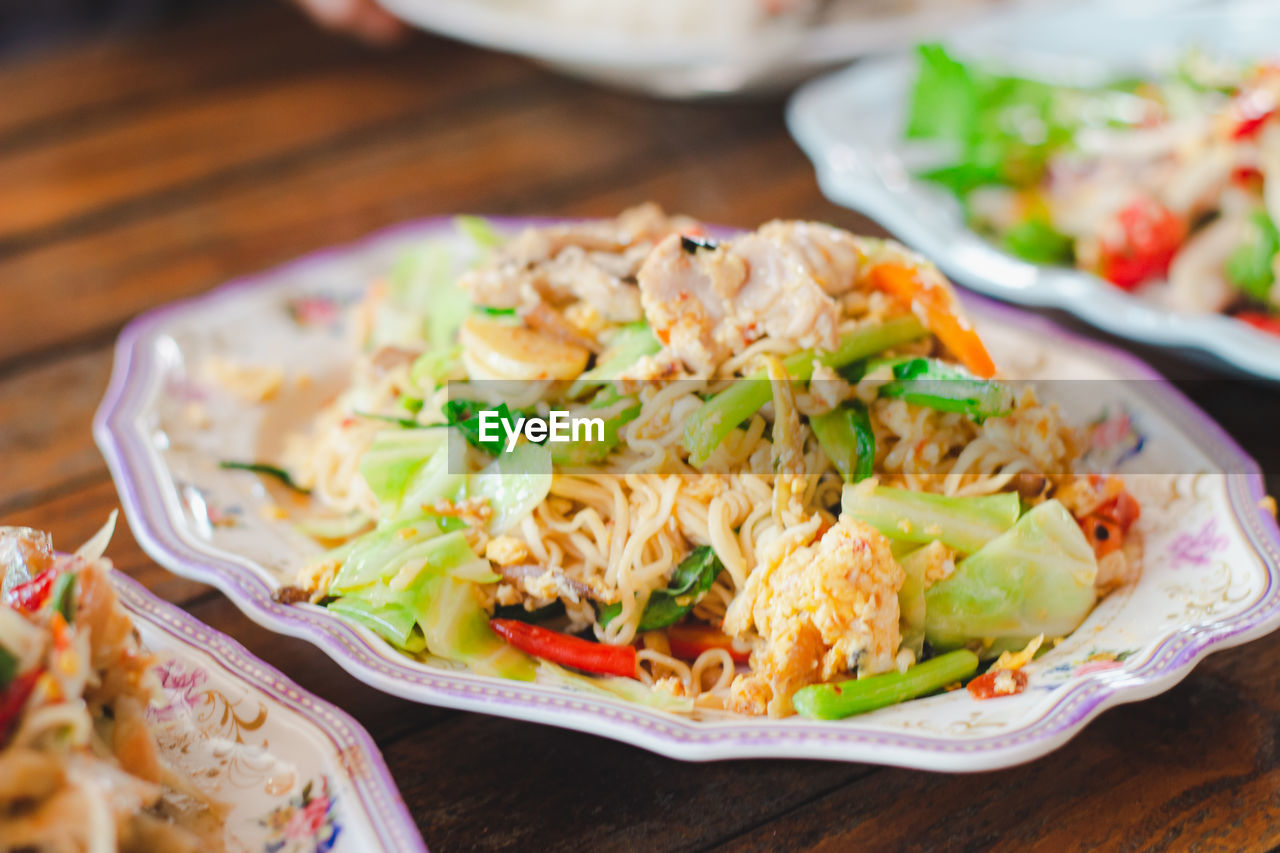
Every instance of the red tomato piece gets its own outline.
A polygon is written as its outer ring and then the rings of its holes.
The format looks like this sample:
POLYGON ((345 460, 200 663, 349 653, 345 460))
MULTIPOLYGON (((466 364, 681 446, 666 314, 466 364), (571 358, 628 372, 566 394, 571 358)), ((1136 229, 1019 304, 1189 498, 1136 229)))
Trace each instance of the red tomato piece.
POLYGON ((1116 214, 1123 237, 1119 243, 1103 242, 1100 250, 1099 273, 1102 277, 1125 290, 1131 290, 1146 281, 1166 275, 1173 258, 1185 240, 1188 227, 1181 219, 1155 200, 1140 197, 1116 214))
POLYGON ((977 699, 988 699, 1017 694, 1025 690, 1028 683, 1028 675, 1021 670, 998 669, 988 672, 971 680, 967 686, 968 691, 977 699))

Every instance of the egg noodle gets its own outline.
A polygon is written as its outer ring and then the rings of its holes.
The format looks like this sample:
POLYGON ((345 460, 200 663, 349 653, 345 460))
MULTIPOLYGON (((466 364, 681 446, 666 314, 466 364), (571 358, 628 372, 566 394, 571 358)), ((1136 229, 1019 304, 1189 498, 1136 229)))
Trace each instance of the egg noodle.
MULTIPOLYGON (((371 291, 355 313, 357 360, 350 385, 288 444, 283 465, 313 499, 299 526, 336 548, 302 570, 297 584, 310 598, 373 629, 411 653, 477 664, 452 648, 427 614, 438 602, 402 596, 433 569, 394 550, 396 539, 425 549, 423 528, 446 518, 483 565, 460 571, 483 614, 512 614, 609 647, 635 647, 635 678, 679 707, 787 715, 795 690, 809 684, 906 669, 952 641, 901 606, 907 576, 928 569, 923 589, 943 584, 991 541, 990 555, 1043 503, 1072 523, 1054 533, 1087 575, 1086 603, 1065 620, 1078 625, 1100 591, 1129 577, 1137 566, 1122 544, 1137 507, 1116 478, 1074 476, 1083 441, 1053 406, 992 380, 989 358, 937 270, 896 244, 854 236, 816 223, 775 222, 744 236, 716 243, 694 222, 644 206, 614 220, 531 229, 505 242, 475 220, 463 223, 484 245, 484 257, 459 281, 420 272, 441 267, 429 248, 371 291), (520 444, 535 473, 521 470, 509 448, 485 447, 469 426, 467 406, 493 412, 500 405, 532 412, 560 408, 605 419, 613 434, 574 446, 520 444), (906 512, 885 523, 874 506, 904 495, 941 495, 936 540, 906 512), (998 507, 1007 514, 976 541, 947 533, 950 515, 998 507), (708 567, 694 583, 680 569, 704 557, 708 567), (910 371, 920 372, 921 393, 910 391, 910 371)), ((961 642, 990 654, 1042 632, 1022 623, 961 642)))

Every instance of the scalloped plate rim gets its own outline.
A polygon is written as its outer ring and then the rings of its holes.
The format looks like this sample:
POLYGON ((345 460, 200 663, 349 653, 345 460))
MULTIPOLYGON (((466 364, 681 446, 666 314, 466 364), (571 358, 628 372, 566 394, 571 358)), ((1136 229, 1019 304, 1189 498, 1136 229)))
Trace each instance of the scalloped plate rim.
MULTIPOLYGON (((133 458, 142 442, 130 424, 130 397, 146 389, 144 370, 155 366, 139 356, 149 334, 171 316, 232 299, 249 288, 288 288, 297 272, 381 243, 426 236, 452 225, 452 216, 437 216, 392 225, 350 243, 325 248, 261 272, 234 279, 207 292, 153 309, 131 320, 118 337, 111 381, 94 419, 94 435, 113 476, 129 524, 143 550, 175 574, 216 586, 253 621, 270 630, 312 642, 358 680, 399 697, 444 707, 486 713, 608 737, 679 760, 704 761, 743 758, 803 758, 863 762, 949 772, 977 772, 1016 765, 1043 756, 1065 743, 1106 708, 1155 696, 1179 683, 1207 653, 1253 640, 1280 628, 1280 528, 1265 512, 1241 513, 1241 505, 1254 506, 1266 496, 1259 466, 1215 422, 1136 356, 1066 331, 1046 319, 966 292, 964 301, 979 312, 1009 319, 1123 365, 1134 377, 1148 379, 1154 405, 1179 413, 1182 431, 1198 433, 1221 458, 1230 458, 1242 473, 1228 476, 1229 503, 1233 518, 1260 559, 1267 581, 1254 603, 1228 619, 1176 629, 1155 649, 1137 670, 1089 674, 1064 687, 1034 722, 1003 735, 957 740, 941 736, 895 734, 861 729, 847 720, 834 724, 790 718, 783 721, 694 722, 624 702, 565 692, 551 686, 476 676, 469 672, 429 669, 396 659, 384 643, 370 639, 350 625, 313 608, 277 604, 266 584, 231 557, 218 557, 192 549, 156 508, 160 480, 133 458)), ((565 220, 547 217, 490 217, 505 226, 565 220)))

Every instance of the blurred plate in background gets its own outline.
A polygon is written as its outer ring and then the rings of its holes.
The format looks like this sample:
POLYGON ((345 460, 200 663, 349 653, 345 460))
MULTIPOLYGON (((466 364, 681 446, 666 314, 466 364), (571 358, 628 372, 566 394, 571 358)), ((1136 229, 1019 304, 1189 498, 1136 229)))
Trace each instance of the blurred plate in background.
MULTIPOLYGON (((377 0, 389 11, 419 27, 475 44, 527 56, 572 75, 611 85, 666 97, 682 98, 776 90, 796 83, 817 72, 856 58, 899 48, 987 18, 1066 5, 1062 0, 704 0, 694 3, 683 0, 417 0, 377 0), (789 11, 771 16, 763 8, 786 7, 789 11)), ((1138 9, 1187 5, 1186 0, 1134 0, 1138 9)), ((1077 2, 1073 8, 1099 6, 1100 2, 1077 2)))
MULTIPOLYGON (((954 281, 979 292, 1019 304, 1066 309, 1107 332, 1146 343, 1206 351, 1247 373, 1280 380, 1280 340, 1224 315, 1180 313, 1119 289, 1088 272, 1066 267, 1035 265, 1007 253, 967 226, 961 203, 942 187, 914 178, 910 152, 903 142, 904 121, 915 70, 915 54, 901 51, 892 56, 862 63, 807 84, 792 97, 787 116, 789 129, 814 164, 821 189, 831 200, 867 215, 934 262, 954 281)), ((1031 77, 1085 83, 1131 74, 1159 73, 1193 47, 1214 55, 1242 59, 1280 56, 1280 9, 1269 3, 1236 3, 1157 16, 1127 12, 1022 17, 973 27, 948 43, 961 56, 986 60, 1031 77)))

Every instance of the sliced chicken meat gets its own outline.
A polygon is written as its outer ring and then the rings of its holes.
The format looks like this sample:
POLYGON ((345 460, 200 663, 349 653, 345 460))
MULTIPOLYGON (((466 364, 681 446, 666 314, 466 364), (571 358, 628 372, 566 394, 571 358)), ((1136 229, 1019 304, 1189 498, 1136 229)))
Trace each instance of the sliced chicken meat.
POLYGON ((833 349, 838 341, 839 307, 834 298, 854 287, 867 252, 862 242, 845 232, 818 223, 774 221, 756 231, 719 245, 706 245, 672 236, 657 245, 637 274, 645 315, 658 338, 695 374, 709 374, 732 353, 765 335, 804 347, 833 349))
POLYGON ((528 309, 543 299, 556 305, 579 299, 595 307, 603 316, 614 322, 634 322, 642 317, 640 301, 632 282, 639 266, 656 241, 670 233, 695 227, 692 221, 682 217, 668 217, 657 205, 647 204, 626 210, 614 220, 592 221, 527 229, 498 249, 485 265, 464 275, 460 283, 475 303, 492 307, 528 309))

